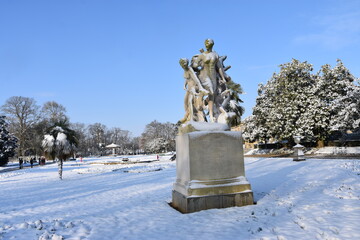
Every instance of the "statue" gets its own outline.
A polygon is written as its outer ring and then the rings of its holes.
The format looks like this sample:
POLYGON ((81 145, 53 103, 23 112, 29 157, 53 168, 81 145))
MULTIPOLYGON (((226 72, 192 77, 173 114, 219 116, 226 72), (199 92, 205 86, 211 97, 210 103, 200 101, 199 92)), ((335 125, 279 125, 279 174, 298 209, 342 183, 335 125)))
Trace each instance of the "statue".
POLYGON ((187 58, 182 58, 179 62, 184 70, 184 79, 185 77, 184 89, 186 92, 184 103, 185 113, 186 111, 185 117, 180 121, 182 122, 193 121, 191 120, 197 121, 201 121, 201 122, 205 121, 205 116, 203 106, 203 97, 208 94, 208 91, 204 89, 193 69, 188 66, 189 62, 187 58))
POLYGON ((220 56, 213 50, 214 42, 212 39, 206 39, 205 44, 206 52, 202 48, 198 54, 192 57, 190 67, 188 59, 180 59, 180 64, 184 70, 185 86, 186 93, 184 103, 185 111, 185 115, 181 122, 184 123, 191 121, 200 122, 222 123, 231 125, 232 120, 238 117, 239 119, 243 111, 237 102, 241 101, 238 97, 234 100, 234 96, 242 92, 241 91, 235 92, 229 87, 234 84, 226 72, 231 66, 225 67, 223 62, 224 62, 227 56, 220 56))
POLYGON ((224 66, 225 56, 219 56, 213 49, 214 41, 208 38, 205 42, 206 51, 201 49, 199 54, 192 57, 189 65, 189 59, 181 58, 179 62, 184 71, 184 88, 186 92, 184 101, 185 115, 181 121, 176 138, 176 180, 173 186, 171 206, 183 213, 189 213, 214 208, 222 208, 249 205, 253 204, 253 193, 250 185, 245 176, 243 142, 241 131, 231 131, 231 126, 239 124, 243 109, 239 104, 241 100, 238 95, 242 93, 241 86, 233 82, 226 72, 231 66, 224 66))

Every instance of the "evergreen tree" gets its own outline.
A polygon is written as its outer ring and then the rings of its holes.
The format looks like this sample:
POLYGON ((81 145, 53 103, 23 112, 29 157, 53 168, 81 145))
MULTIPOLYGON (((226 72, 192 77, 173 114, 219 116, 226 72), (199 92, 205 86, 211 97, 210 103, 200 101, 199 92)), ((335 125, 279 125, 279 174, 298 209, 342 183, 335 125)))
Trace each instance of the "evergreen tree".
POLYGON ((6 165, 8 162, 9 157, 13 157, 15 153, 15 150, 17 146, 17 142, 18 140, 16 137, 9 133, 7 129, 8 125, 5 121, 5 116, 0 116, 0 166, 6 165))
POLYGON ((274 107, 275 100, 273 90, 274 90, 273 85, 273 81, 271 80, 265 85, 259 84, 258 92, 258 96, 256 100, 256 105, 253 109, 253 113, 252 117, 248 118, 246 125, 252 128, 245 129, 245 131, 253 131, 249 135, 249 139, 256 139, 262 141, 266 141, 271 138, 272 134, 270 131, 271 113, 275 106, 274 107))
POLYGON ((315 84, 315 80, 311 73, 312 69, 312 65, 306 62, 301 62, 295 59, 288 63, 280 65, 280 73, 274 74, 267 84, 259 87, 259 96, 256 101, 256 105, 253 112, 255 124, 258 126, 258 134, 257 138, 265 140, 271 138, 278 140, 287 140, 293 142, 293 135, 302 135, 310 139, 314 137, 312 132, 313 122, 304 114, 314 100, 308 96, 313 96, 313 91, 315 84))
MULTIPOLYGON (((333 68, 328 64, 322 66, 320 71, 317 75, 317 81, 315 93, 316 99, 313 108, 309 111, 315 120, 314 133, 319 140, 324 140, 335 130, 348 130, 352 128, 346 120, 352 111, 349 108, 353 102, 356 106, 357 99, 354 98, 356 94, 355 78, 343 64, 341 60, 337 60, 337 65, 333 68), (354 92, 354 96, 350 95, 354 92)), ((348 118, 351 122, 352 117, 348 118)))
POLYGON ((253 110, 253 116, 247 119, 244 134, 249 139, 265 140, 272 138, 275 140, 288 140, 292 142, 293 136, 298 135, 304 136, 306 141, 326 140, 333 130, 338 130, 343 131, 350 130, 352 131, 359 130, 360 116, 360 89, 358 81, 343 64, 339 59, 337 65, 332 69, 330 65, 323 65, 317 74, 310 73, 313 69, 311 64, 294 59, 289 63, 280 65, 280 72, 273 75, 266 85, 260 85, 256 101, 256 105, 253 110))
POLYGON ((332 130, 339 130, 343 132, 347 130, 354 131, 360 131, 360 85, 350 84, 346 88, 346 95, 339 98, 334 105, 334 109, 337 113, 336 118, 333 118, 331 122, 332 130))

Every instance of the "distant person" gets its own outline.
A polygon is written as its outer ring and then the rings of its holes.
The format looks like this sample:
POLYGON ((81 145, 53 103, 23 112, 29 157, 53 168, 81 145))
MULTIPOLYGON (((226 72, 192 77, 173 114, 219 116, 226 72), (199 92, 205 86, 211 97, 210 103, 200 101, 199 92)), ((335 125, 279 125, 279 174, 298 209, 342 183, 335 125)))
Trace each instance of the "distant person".
POLYGON ((34 158, 31 158, 30 161, 31 168, 33 168, 34 158))
POLYGON ((22 169, 23 167, 23 159, 21 158, 19 158, 19 169, 22 169))

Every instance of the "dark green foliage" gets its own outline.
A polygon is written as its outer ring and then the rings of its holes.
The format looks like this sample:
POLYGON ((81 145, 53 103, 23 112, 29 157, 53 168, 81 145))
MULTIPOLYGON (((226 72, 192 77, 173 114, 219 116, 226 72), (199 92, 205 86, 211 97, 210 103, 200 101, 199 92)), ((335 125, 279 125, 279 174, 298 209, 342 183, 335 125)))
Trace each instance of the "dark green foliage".
POLYGON ((0 116, 0 166, 6 165, 8 162, 8 158, 14 156, 16 147, 17 147, 17 143, 18 139, 7 131, 7 124, 5 121, 5 116, 0 116))
POLYGON ((78 145, 78 141, 75 130, 70 129, 70 125, 67 119, 65 119, 54 123, 52 126, 47 129, 46 130, 46 134, 50 135, 56 140, 58 140, 58 134, 61 133, 65 134, 66 136, 67 141, 69 145, 68 147, 64 146, 61 146, 57 143, 55 143, 53 148, 46 148, 44 149, 46 154, 47 155, 53 159, 57 158, 63 160, 65 160, 71 156, 78 145))

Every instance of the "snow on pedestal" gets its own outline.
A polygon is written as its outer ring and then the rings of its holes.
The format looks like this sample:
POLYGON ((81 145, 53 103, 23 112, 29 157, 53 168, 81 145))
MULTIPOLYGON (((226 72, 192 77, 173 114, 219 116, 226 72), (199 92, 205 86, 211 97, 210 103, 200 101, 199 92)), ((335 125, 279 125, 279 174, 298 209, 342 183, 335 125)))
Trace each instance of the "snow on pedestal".
MULTIPOLYGON (((253 194, 250 184, 245 177, 243 147, 241 132, 220 131, 211 123, 206 123, 209 129, 217 129, 212 131, 197 131, 180 134, 176 137, 177 160, 177 178, 173 188, 172 201, 172 205, 181 212, 186 213, 194 212, 207 209, 249 205, 253 204, 253 194)), ((182 127, 188 129, 192 128, 187 125, 182 127)))

